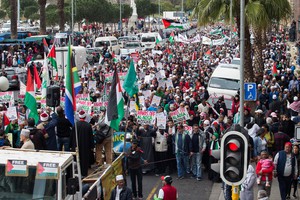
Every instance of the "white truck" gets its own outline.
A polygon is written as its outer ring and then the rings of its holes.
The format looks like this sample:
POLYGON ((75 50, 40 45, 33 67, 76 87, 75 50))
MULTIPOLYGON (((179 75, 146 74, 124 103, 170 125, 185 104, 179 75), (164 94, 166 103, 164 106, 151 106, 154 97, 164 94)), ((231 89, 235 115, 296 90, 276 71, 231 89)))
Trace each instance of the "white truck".
POLYGON ((34 199, 61 200, 82 199, 81 187, 79 185, 80 175, 75 173, 75 162, 72 153, 64 152, 36 151, 15 149, 0 149, 0 199, 34 199))
MULTIPOLYGON (((58 76, 60 77, 64 75, 68 60, 68 47, 57 47, 56 50, 56 58, 58 69, 58 76)), ((81 70, 83 65, 86 60, 87 57, 86 48, 81 46, 72 46, 72 51, 74 52, 75 58, 75 63, 77 67, 79 75, 81 72, 81 70)), ((53 71, 52 76, 54 77, 56 76, 56 72, 53 68, 53 71)))
POLYGON ((121 58, 125 58, 132 53, 137 53, 135 52, 141 53, 142 51, 141 43, 138 41, 134 41, 136 42, 128 42, 124 44, 124 48, 120 49, 120 56, 121 58))
POLYGON ((185 19, 185 13, 181 11, 164 11, 163 14, 163 18, 167 19, 178 20, 178 21, 183 19, 184 17, 185 19))

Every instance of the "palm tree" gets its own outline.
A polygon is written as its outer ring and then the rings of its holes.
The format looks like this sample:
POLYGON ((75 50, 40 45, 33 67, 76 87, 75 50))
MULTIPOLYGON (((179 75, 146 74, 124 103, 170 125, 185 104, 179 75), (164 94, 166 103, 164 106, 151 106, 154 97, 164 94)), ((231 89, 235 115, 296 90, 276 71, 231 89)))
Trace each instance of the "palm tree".
POLYGON ((57 0, 58 13, 59 19, 59 25, 60 31, 64 31, 65 18, 64 15, 64 0, 57 0))
MULTIPOLYGON (((287 0, 245 0, 245 56, 245 66, 244 70, 245 76, 245 81, 249 82, 254 80, 254 71, 252 65, 252 49, 250 41, 250 26, 252 25, 253 29, 258 30, 253 32, 257 35, 262 35, 263 30, 266 30, 266 28, 271 21, 270 19, 282 19, 288 12, 288 7, 286 3, 287 0), (280 9, 282 5, 283 9, 280 9)), ((200 0, 196 8, 194 9, 193 16, 198 16, 198 25, 206 25, 212 22, 218 21, 222 16, 226 22, 230 22, 230 1, 218 0, 200 0)), ((236 17, 237 21, 237 25, 239 28, 240 18, 240 7, 239 0, 233 0, 233 17, 236 17)), ((258 56, 262 58, 262 42, 258 42, 259 38, 257 38, 255 43, 259 43, 257 52, 258 56)), ((263 70, 263 67, 257 66, 258 69, 263 70)), ((262 62, 258 63, 262 65, 262 62)), ((238 33, 240 31, 238 28, 238 33)))
POLYGON ((45 8, 47 0, 38 0, 39 7, 40 11, 40 34, 43 35, 46 33, 46 12, 45 8))
POLYGON ((254 13, 246 17, 252 26, 253 33, 255 40, 253 47, 254 51, 254 68, 256 72, 258 80, 262 79, 263 75, 264 65, 263 67, 262 51, 265 47, 266 41, 265 42, 266 36, 266 31, 267 27, 271 26, 273 20, 278 22, 285 19, 288 19, 291 13, 291 8, 289 2, 286 0, 274 0, 270 1, 264 0, 259 0, 254 3, 250 6, 247 7, 246 13, 254 13))
POLYGON ((11 39, 17 39, 17 22, 18 24, 17 19, 17 0, 11 0, 10 3, 10 7, 11 11, 10 15, 11 23, 11 39))

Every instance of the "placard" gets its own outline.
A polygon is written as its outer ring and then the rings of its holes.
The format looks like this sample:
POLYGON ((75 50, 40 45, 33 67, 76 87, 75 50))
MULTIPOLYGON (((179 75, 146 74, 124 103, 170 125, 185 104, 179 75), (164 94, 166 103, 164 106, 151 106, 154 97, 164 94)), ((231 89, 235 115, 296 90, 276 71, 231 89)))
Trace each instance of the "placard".
POLYGON ((93 105, 93 112, 96 113, 100 113, 100 109, 104 107, 105 109, 108 105, 108 102, 107 101, 105 102, 94 102, 93 105))
POLYGON ((8 117, 10 121, 12 121, 16 119, 17 119, 17 110, 15 106, 11 106, 13 107, 8 107, 6 112, 6 116, 8 117))
POLYGON ((40 100, 41 108, 42 109, 46 109, 46 99, 42 99, 40 100))
POLYGON ((14 95, 12 91, 7 91, 9 92, 0 92, 0 103, 9 103, 10 106, 14 105, 14 95))
POLYGON ((88 85, 89 83, 89 90, 93 89, 94 91, 96 88, 96 81, 89 81, 88 85))
POLYGON ((90 101, 90 97, 89 94, 77 94, 76 96, 76 100, 90 101))
POLYGON ((142 91, 142 95, 143 94, 145 98, 147 98, 151 96, 151 90, 144 90, 146 91, 142 91))
POLYGON ((184 126, 184 130, 187 131, 190 136, 192 136, 192 126, 186 126, 188 125, 184 126))
POLYGON ((160 113, 156 113, 156 124, 159 130, 160 129, 166 129, 167 118, 165 114, 162 112, 160 113))
POLYGON ((10 176, 27 177, 28 175, 28 171, 27 160, 7 160, 5 175, 6 176, 10 176))
POLYGON ((139 103, 141 107, 145 107, 145 97, 143 96, 138 96, 139 100, 139 103))
POLYGON ((83 110, 90 114, 91 112, 91 108, 93 103, 90 101, 84 101, 80 100, 76 102, 82 107, 82 111, 83 110))
POLYGON ((154 95, 152 99, 151 105, 155 107, 158 107, 160 105, 161 97, 159 96, 154 95))
POLYGON ((190 118, 188 111, 187 112, 186 108, 183 109, 179 108, 178 109, 174 111, 169 113, 169 114, 171 117, 175 125, 176 124, 177 124, 186 120, 189 120, 190 118))
POLYGON ((134 101, 130 101, 130 105, 129 110, 130 108, 129 112, 132 113, 130 112, 136 113, 137 111, 136 106, 136 102, 134 101))
POLYGON ((65 106, 65 97, 60 97, 60 105, 64 110, 65 106))
POLYGON ((44 162, 38 162, 36 172, 36 179, 58 179, 59 175, 59 165, 58 163, 44 162))
POLYGON ((166 85, 167 89, 174 88, 173 83, 171 79, 172 78, 168 78, 166 81, 166 85))
POLYGON ((137 111, 137 122, 142 125, 153 125, 155 123, 155 119, 156 113, 155 111, 139 111, 141 110, 137 111))

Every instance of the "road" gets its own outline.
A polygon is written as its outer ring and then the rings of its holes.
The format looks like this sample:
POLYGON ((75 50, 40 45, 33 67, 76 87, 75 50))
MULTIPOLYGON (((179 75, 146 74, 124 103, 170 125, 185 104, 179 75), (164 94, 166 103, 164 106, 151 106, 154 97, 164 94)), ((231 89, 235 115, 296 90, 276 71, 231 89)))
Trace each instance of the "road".
MULTIPOLYGON (((212 191, 213 183, 212 181, 208 180, 207 175, 207 173, 204 173, 203 179, 202 181, 198 181, 189 177, 186 178, 181 180, 176 180, 177 175, 175 174, 171 174, 171 175, 173 179, 173 183, 172 185, 176 187, 178 192, 178 199, 185 200, 208 200, 212 191)), ((153 199, 154 194, 158 194, 158 192, 161 187, 161 182, 160 177, 156 177, 154 173, 150 173, 143 176, 143 190, 144 200, 148 200, 153 199)), ((128 187, 131 188, 131 183, 130 178, 128 175, 127 178, 128 187)))

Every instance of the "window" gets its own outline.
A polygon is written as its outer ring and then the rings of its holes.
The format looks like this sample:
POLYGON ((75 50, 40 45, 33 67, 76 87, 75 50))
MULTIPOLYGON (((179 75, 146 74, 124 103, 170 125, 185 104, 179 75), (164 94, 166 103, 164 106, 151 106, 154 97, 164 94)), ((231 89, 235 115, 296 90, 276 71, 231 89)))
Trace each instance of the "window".
POLYGON ((20 200, 20 198, 25 199, 38 199, 57 200, 57 180, 43 179, 35 179, 36 173, 36 167, 29 166, 28 170, 29 172, 27 177, 19 177, 5 176, 5 165, 0 165, 0 199, 20 200))
POLYGON ((238 90, 239 88, 239 82, 238 80, 222 78, 216 77, 212 77, 210 83, 209 87, 221 89, 232 90, 238 90))
POLYGON ((99 47, 110 46, 110 42, 108 41, 96 41, 95 43, 95 47, 99 47))
POLYGON ((112 46, 114 46, 118 45, 118 41, 116 40, 112 40, 111 43, 112 46))
POLYGON ((155 40, 155 37, 142 37, 142 42, 155 42, 156 38, 155 40))

